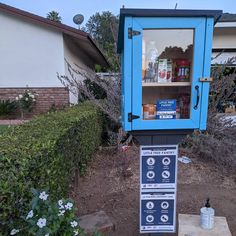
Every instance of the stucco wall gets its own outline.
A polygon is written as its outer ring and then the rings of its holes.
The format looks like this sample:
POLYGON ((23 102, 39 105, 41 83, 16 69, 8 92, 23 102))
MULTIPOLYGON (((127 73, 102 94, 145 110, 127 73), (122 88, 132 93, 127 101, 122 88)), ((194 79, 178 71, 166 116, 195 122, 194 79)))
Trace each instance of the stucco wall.
MULTIPOLYGON (((77 46, 70 38, 64 36, 64 53, 65 65, 64 63, 65 69, 65 74, 68 78, 72 78, 68 70, 68 63, 76 70, 78 70, 83 73, 84 72, 92 73, 94 72, 93 68, 94 64, 88 56, 84 53, 82 49, 77 46)), ((76 90, 75 89, 73 94, 70 91, 70 102, 73 103, 77 103, 78 97, 78 95, 74 95, 75 92, 77 94, 76 90)), ((76 78, 79 80, 83 80, 85 78, 84 77, 78 74, 76 74, 76 78)))
POLYGON ((213 49, 222 48, 236 48, 236 32, 235 28, 216 28, 214 29, 213 40, 213 49))
MULTIPOLYGON (((66 60, 69 61, 70 64, 74 66, 75 65, 79 65, 77 66, 81 67, 86 70, 89 69, 90 71, 93 67, 94 69, 94 64, 90 58, 89 57, 73 40, 66 36, 64 36, 64 55, 66 60)), ((65 72, 68 73, 67 69, 65 72)))
POLYGON ((63 87, 57 77, 56 73, 64 74, 65 70, 64 63, 63 39, 62 34, 46 27, 43 27, 29 21, 22 20, 21 18, 10 15, 6 15, 5 13, 0 13, 0 53, 1 57, 0 62, 0 87, 24 87, 27 85, 30 87, 63 87))

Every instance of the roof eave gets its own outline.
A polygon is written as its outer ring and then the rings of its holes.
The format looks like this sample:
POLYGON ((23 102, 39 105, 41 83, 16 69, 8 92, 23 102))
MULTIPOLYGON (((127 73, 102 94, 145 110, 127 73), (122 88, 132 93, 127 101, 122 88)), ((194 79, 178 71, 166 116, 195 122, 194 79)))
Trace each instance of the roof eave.
POLYGON ((87 35, 87 38, 90 42, 97 50, 99 52, 100 56, 103 61, 103 62, 102 66, 106 68, 109 67, 110 67, 110 63, 109 63, 104 55, 104 54, 99 48, 96 43, 91 37, 90 35, 87 35))
POLYGON ((2 3, 0 3, 0 11, 17 16, 18 16, 24 19, 29 20, 29 18, 32 22, 45 26, 45 25, 49 27, 59 31, 65 34, 67 34, 74 37, 78 39, 81 39, 88 40, 94 48, 95 48, 101 59, 100 65, 104 67, 109 67, 109 64, 102 52, 98 47, 93 41, 90 36, 90 35, 82 31, 66 25, 61 23, 59 23, 31 13, 18 9, 2 3))

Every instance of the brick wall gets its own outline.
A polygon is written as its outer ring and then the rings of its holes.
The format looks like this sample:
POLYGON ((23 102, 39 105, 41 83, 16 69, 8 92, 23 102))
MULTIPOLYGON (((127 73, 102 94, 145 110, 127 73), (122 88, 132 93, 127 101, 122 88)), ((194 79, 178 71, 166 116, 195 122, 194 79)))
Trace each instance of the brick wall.
MULTIPOLYGON (((32 114, 28 114, 26 118, 28 118, 34 115, 36 115, 44 113, 48 111, 55 105, 56 108, 61 108, 69 105, 69 92, 67 88, 59 87, 51 87, 47 88, 27 88, 28 89, 33 93, 38 94, 36 97, 36 105, 33 111, 32 110, 32 114)), ((19 94, 23 94, 26 89, 26 88, 0 88, 0 100, 8 100, 6 99, 14 100, 19 94)), ((20 114, 19 111, 16 115, 16 118, 18 118, 20 114)))

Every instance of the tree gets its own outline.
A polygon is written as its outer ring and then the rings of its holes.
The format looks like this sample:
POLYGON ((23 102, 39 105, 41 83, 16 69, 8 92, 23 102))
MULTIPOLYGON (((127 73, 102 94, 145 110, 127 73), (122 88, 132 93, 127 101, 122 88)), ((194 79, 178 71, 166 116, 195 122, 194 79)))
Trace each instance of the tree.
POLYGON ((60 23, 61 23, 62 19, 60 15, 59 17, 59 13, 55 11, 52 11, 47 14, 47 19, 60 23))
POLYGON ((97 13, 91 16, 85 26, 84 30, 92 36, 92 37, 98 44, 102 49, 107 57, 109 62, 110 62, 111 68, 109 68, 113 71, 119 71, 120 67, 119 62, 119 60, 116 53, 116 43, 118 36, 118 28, 119 20, 118 16, 114 16, 111 12, 107 11, 101 13, 97 13))

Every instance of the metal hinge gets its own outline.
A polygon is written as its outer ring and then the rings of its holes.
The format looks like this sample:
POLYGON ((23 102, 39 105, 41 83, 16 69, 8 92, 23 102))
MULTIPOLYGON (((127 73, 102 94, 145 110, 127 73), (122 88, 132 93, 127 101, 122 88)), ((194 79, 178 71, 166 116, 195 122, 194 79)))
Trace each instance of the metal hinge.
POLYGON ((139 31, 134 30, 130 27, 129 29, 128 27, 128 38, 131 39, 132 39, 133 36, 136 36, 141 34, 141 32, 139 31))
POLYGON ((134 115, 130 112, 129 114, 128 112, 128 121, 131 122, 132 122, 132 120, 140 118, 140 116, 134 115))

